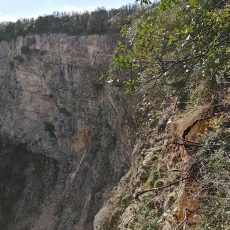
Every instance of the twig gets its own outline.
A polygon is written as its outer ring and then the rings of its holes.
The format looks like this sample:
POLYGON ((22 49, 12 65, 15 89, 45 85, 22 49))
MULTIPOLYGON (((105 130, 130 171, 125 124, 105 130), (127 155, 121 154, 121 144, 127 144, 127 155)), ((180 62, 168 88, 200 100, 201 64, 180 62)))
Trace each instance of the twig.
POLYGON ((199 146, 200 143, 193 141, 188 140, 184 140, 184 142, 193 143, 194 144, 198 144, 199 146))
POLYGON ((138 92, 143 86, 154 80, 158 79, 165 74, 175 66, 181 63, 194 59, 199 58, 207 54, 208 52, 207 50, 206 52, 195 56, 182 59, 175 62, 172 63, 174 64, 172 64, 167 68, 160 73, 159 74, 158 76, 155 76, 149 79, 142 84, 136 89, 134 93, 138 92))
POLYGON ((194 142, 188 143, 184 142, 186 143, 172 142, 172 144, 180 145, 185 146, 197 146, 201 147, 202 145, 196 142, 192 143, 194 142))
POLYGON ((179 180, 173 182, 164 186, 156 188, 152 188, 147 190, 145 190, 136 194, 134 198, 136 199, 141 195, 148 192, 155 191, 156 191, 167 188, 186 179, 190 178, 192 176, 189 176, 185 177, 179 180))
MULTIPOLYGON (((155 76, 149 79, 138 87, 134 92, 134 93, 138 92, 141 88, 150 82, 154 80, 159 79, 162 75, 166 74, 167 76, 168 71, 174 68, 174 66, 175 66, 182 63, 190 61, 194 59, 196 59, 204 57, 206 55, 208 55, 209 49, 205 51, 200 54, 194 56, 186 57, 182 59, 175 61, 170 62, 172 63, 174 64, 172 64, 167 68, 162 71, 163 72, 158 73, 158 76, 155 76)), ((214 47, 218 47, 220 45, 224 42, 228 40, 229 39, 225 38, 223 39, 214 46, 214 47)))

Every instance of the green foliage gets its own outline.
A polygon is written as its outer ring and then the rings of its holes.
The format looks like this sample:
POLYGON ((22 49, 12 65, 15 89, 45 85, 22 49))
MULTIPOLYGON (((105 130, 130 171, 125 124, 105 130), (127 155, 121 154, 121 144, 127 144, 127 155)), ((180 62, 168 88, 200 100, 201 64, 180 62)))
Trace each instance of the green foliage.
POLYGON ((133 229, 148 230, 157 230, 158 228, 157 223, 157 219, 156 210, 154 206, 154 201, 152 196, 146 196, 148 197, 144 197, 142 201, 141 201, 139 205, 139 209, 137 217, 136 223, 133 229))
POLYGON ((229 222, 229 214, 228 214, 230 210, 229 199, 219 199, 213 198, 211 202, 209 201, 207 201, 207 205, 208 204, 205 208, 205 216, 202 220, 198 228, 200 230, 224 230, 228 229, 230 223, 229 222))
POLYGON ((155 181, 154 186, 156 188, 158 188, 164 186, 165 182, 163 181, 165 180, 159 179, 155 181))
POLYGON ((178 109, 180 110, 184 110, 186 107, 186 103, 189 99, 189 96, 187 91, 186 90, 182 91, 182 89, 178 98, 178 109))
MULTIPOLYGON (((78 35, 99 34, 111 32, 119 32, 122 26, 127 23, 131 23, 131 17, 136 11, 137 5, 127 5, 129 6, 124 6, 118 9, 105 10, 104 8, 99 8, 94 11, 90 12, 79 13, 75 12, 70 13, 62 12, 55 12, 51 15, 41 16, 36 19, 20 19, 15 22, 6 22, 0 23, 0 41, 9 41, 19 36, 24 36, 28 34, 35 33, 41 34, 44 33, 65 33, 69 35, 78 35)), ((33 44, 33 39, 29 45, 33 44)))
POLYGON ((208 166, 210 171, 214 172, 212 173, 228 170, 226 171, 230 171, 230 162, 227 162, 223 159, 215 158, 210 161, 212 162, 209 162, 208 166))
POLYGON ((87 31, 89 34, 94 33, 99 33, 97 34, 104 33, 106 30, 108 18, 108 13, 105 9, 101 8, 98 8, 98 9, 92 12, 89 18, 87 25, 87 31))
POLYGON ((216 119, 212 121, 213 124, 212 129, 213 131, 208 133, 204 138, 204 147, 198 152, 197 157, 199 164, 199 169, 200 175, 199 182, 201 186, 200 191, 204 191, 206 195, 201 196, 204 208, 204 214, 199 224, 199 229, 206 230, 211 229, 216 230, 227 229, 230 224, 229 219, 230 204, 229 202, 230 190, 229 192, 230 184, 230 161, 229 152, 230 148, 229 137, 230 132, 229 129, 229 122, 222 122, 221 126, 218 120, 216 119), (216 128, 217 122, 218 124, 218 128, 216 128))
POLYGON ((216 0, 207 1, 205 0, 198 1, 194 0, 164 0, 159 3, 150 5, 145 8, 140 8, 136 18, 131 25, 125 25, 122 29, 122 39, 118 44, 113 60, 112 74, 114 78, 118 78, 127 83, 131 81, 136 85, 137 89, 150 82, 154 82, 155 87, 161 87, 163 91, 170 87, 172 92, 187 90, 190 94, 200 84, 204 81, 209 81, 214 83, 208 85, 213 91, 219 77, 228 76, 229 72, 230 54, 229 39, 230 41, 230 6, 228 1, 216 0))

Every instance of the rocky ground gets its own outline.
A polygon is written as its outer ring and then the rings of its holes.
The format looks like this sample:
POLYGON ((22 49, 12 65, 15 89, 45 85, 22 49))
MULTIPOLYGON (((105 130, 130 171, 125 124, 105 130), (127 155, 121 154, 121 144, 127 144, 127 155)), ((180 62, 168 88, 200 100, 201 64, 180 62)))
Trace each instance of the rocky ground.
POLYGON ((98 230, 105 230, 114 229, 127 230, 154 229, 158 230, 201 229, 229 229, 229 216, 228 212, 229 208, 228 200, 229 188, 229 157, 228 153, 229 143, 228 137, 229 133, 229 106, 222 101, 219 105, 218 109, 209 104, 198 106, 190 105, 183 111, 178 110, 176 97, 156 105, 147 95, 137 107, 135 115, 139 126, 132 154, 132 165, 128 173, 122 179, 120 183, 112 193, 111 197, 104 207, 97 215, 94 222, 94 228, 98 230), (213 112, 214 108, 218 112, 213 112), (215 206, 216 201, 218 205, 215 206))

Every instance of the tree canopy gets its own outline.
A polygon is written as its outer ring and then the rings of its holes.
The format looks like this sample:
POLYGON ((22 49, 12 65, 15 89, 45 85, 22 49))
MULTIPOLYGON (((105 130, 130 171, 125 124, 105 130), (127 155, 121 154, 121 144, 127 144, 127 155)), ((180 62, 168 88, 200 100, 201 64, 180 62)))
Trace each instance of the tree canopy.
POLYGON ((122 39, 119 43, 113 59, 113 66, 109 74, 113 78, 118 78, 126 84, 126 92, 134 92, 140 88, 149 84, 157 86, 158 90, 171 87, 171 93, 174 90, 186 92, 189 94, 193 93, 196 87, 202 82, 208 86, 212 87, 221 81, 229 81, 230 69, 230 49, 229 45, 230 37, 230 7, 229 0, 162 0, 161 2, 149 4, 149 1, 140 1, 143 3, 148 3, 148 7, 140 8, 136 17, 132 24, 123 26, 122 31, 122 39))
POLYGON ((127 5, 120 8, 116 9, 107 10, 103 8, 98 8, 91 12, 78 13, 76 12, 69 13, 63 12, 55 12, 51 15, 40 16, 36 19, 20 19, 15 22, 8 22, 0 23, 0 41, 4 40, 8 41, 19 36, 24 36, 28 34, 36 33, 40 34, 43 33, 65 33, 69 35, 85 35, 92 34, 115 33, 119 33, 121 27, 125 24, 130 24, 133 16, 137 9, 137 5, 127 5))

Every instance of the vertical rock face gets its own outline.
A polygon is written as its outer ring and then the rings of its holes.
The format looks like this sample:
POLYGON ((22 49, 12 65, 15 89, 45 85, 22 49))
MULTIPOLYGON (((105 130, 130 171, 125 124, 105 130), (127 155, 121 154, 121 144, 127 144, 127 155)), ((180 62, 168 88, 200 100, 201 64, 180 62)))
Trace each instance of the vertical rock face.
POLYGON ((110 36, 103 36, 73 37, 57 34, 48 35, 32 35, 18 38, 10 42, 0 42, 0 133, 1 137, 0 154, 0 172, 4 171, 0 176, 0 226, 4 226, 4 229, 66 229, 92 229, 92 223, 95 215, 107 197, 110 191, 127 169, 129 160, 130 132, 131 120, 127 103, 122 94, 117 88, 108 84, 103 84, 98 80, 99 76, 109 65, 116 40, 110 36))

